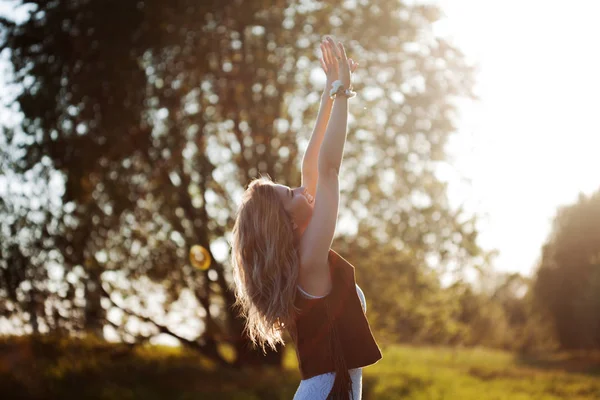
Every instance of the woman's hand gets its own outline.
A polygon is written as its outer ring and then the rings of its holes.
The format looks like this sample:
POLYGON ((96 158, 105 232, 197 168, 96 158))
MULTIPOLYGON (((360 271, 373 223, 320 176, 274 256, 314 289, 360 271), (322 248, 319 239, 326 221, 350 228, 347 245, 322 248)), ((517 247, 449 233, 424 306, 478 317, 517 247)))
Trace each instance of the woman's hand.
POLYGON ((320 47, 322 52, 322 56, 320 59, 321 66, 326 75, 326 90, 328 91, 331 87, 332 83, 338 79, 338 62, 336 53, 335 49, 335 45, 331 37, 326 37, 326 39, 321 43, 320 47))
POLYGON ((337 47, 330 38, 331 44, 335 50, 336 59, 338 64, 338 78, 343 84, 344 88, 349 89, 351 88, 351 80, 352 74, 356 69, 359 65, 351 58, 347 58, 346 52, 344 47, 342 43, 338 41, 337 47))

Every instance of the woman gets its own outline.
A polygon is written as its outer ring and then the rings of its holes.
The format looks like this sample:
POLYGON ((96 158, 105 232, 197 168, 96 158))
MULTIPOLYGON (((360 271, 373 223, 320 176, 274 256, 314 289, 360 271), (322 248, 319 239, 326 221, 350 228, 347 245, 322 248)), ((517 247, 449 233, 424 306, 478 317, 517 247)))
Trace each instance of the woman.
POLYGON ((354 267, 330 248, 334 234, 338 212, 339 194, 338 175, 342 159, 347 127, 348 99, 355 94, 351 91, 351 75, 359 65, 347 57, 343 45, 328 38, 320 45, 324 56, 320 60, 327 79, 315 127, 302 162, 302 186, 294 189, 274 183, 267 178, 256 179, 248 186, 237 214, 232 241, 232 259, 237 303, 246 319, 246 331, 253 342, 263 348, 283 343, 282 334, 286 328, 295 343, 302 379, 294 399, 360 399, 362 387, 362 368, 379 360, 381 356, 365 316, 366 305, 362 293, 354 281, 354 267))

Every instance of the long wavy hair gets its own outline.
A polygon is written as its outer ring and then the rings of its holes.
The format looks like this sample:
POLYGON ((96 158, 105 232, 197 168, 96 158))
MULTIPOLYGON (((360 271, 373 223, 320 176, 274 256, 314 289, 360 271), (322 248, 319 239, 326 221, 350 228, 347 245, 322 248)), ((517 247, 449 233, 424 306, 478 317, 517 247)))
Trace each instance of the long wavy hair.
POLYGON ((235 288, 236 304, 246 321, 245 330, 252 342, 264 350, 266 345, 274 349, 278 343, 284 344, 282 333, 287 328, 292 334, 296 310, 294 306, 299 268, 299 256, 294 240, 292 221, 275 189, 272 181, 265 176, 252 181, 246 190, 236 216, 232 240, 232 263, 235 288))

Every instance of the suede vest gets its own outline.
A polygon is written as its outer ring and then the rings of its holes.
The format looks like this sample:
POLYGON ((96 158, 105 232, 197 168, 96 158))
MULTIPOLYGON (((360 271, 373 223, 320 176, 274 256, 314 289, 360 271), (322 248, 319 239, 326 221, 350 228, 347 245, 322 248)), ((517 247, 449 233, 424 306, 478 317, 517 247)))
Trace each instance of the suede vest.
POLYGON ((328 259, 332 282, 332 288, 329 294, 322 298, 310 299, 298 293, 295 304, 298 309, 295 330, 292 334, 295 343, 300 372, 303 379, 330 372, 336 372, 336 381, 329 398, 348 398, 347 388, 350 384, 348 369, 364 367, 375 363, 383 357, 374 338, 356 290, 355 273, 354 267, 337 253, 330 249, 328 259), (338 396, 333 395, 337 390, 338 396))

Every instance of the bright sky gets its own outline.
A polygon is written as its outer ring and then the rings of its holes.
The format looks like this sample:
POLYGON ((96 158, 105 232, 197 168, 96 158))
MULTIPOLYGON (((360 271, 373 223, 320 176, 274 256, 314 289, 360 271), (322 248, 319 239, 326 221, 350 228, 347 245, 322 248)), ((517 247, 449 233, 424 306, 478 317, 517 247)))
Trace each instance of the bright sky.
POLYGON ((477 104, 466 105, 461 109, 462 119, 452 149, 458 170, 471 181, 470 187, 454 182, 451 188, 451 198, 457 202, 466 201, 474 211, 487 214, 480 227, 482 245, 487 248, 496 248, 501 252, 494 265, 497 269, 531 274, 549 231, 551 222, 558 206, 574 202, 581 191, 587 194, 600 189, 600 111, 600 25, 597 18, 600 12, 600 2, 589 0, 553 1, 519 0, 490 1, 474 0, 437 0, 447 18, 436 26, 440 34, 453 40, 480 68, 477 91, 482 100, 477 104))

